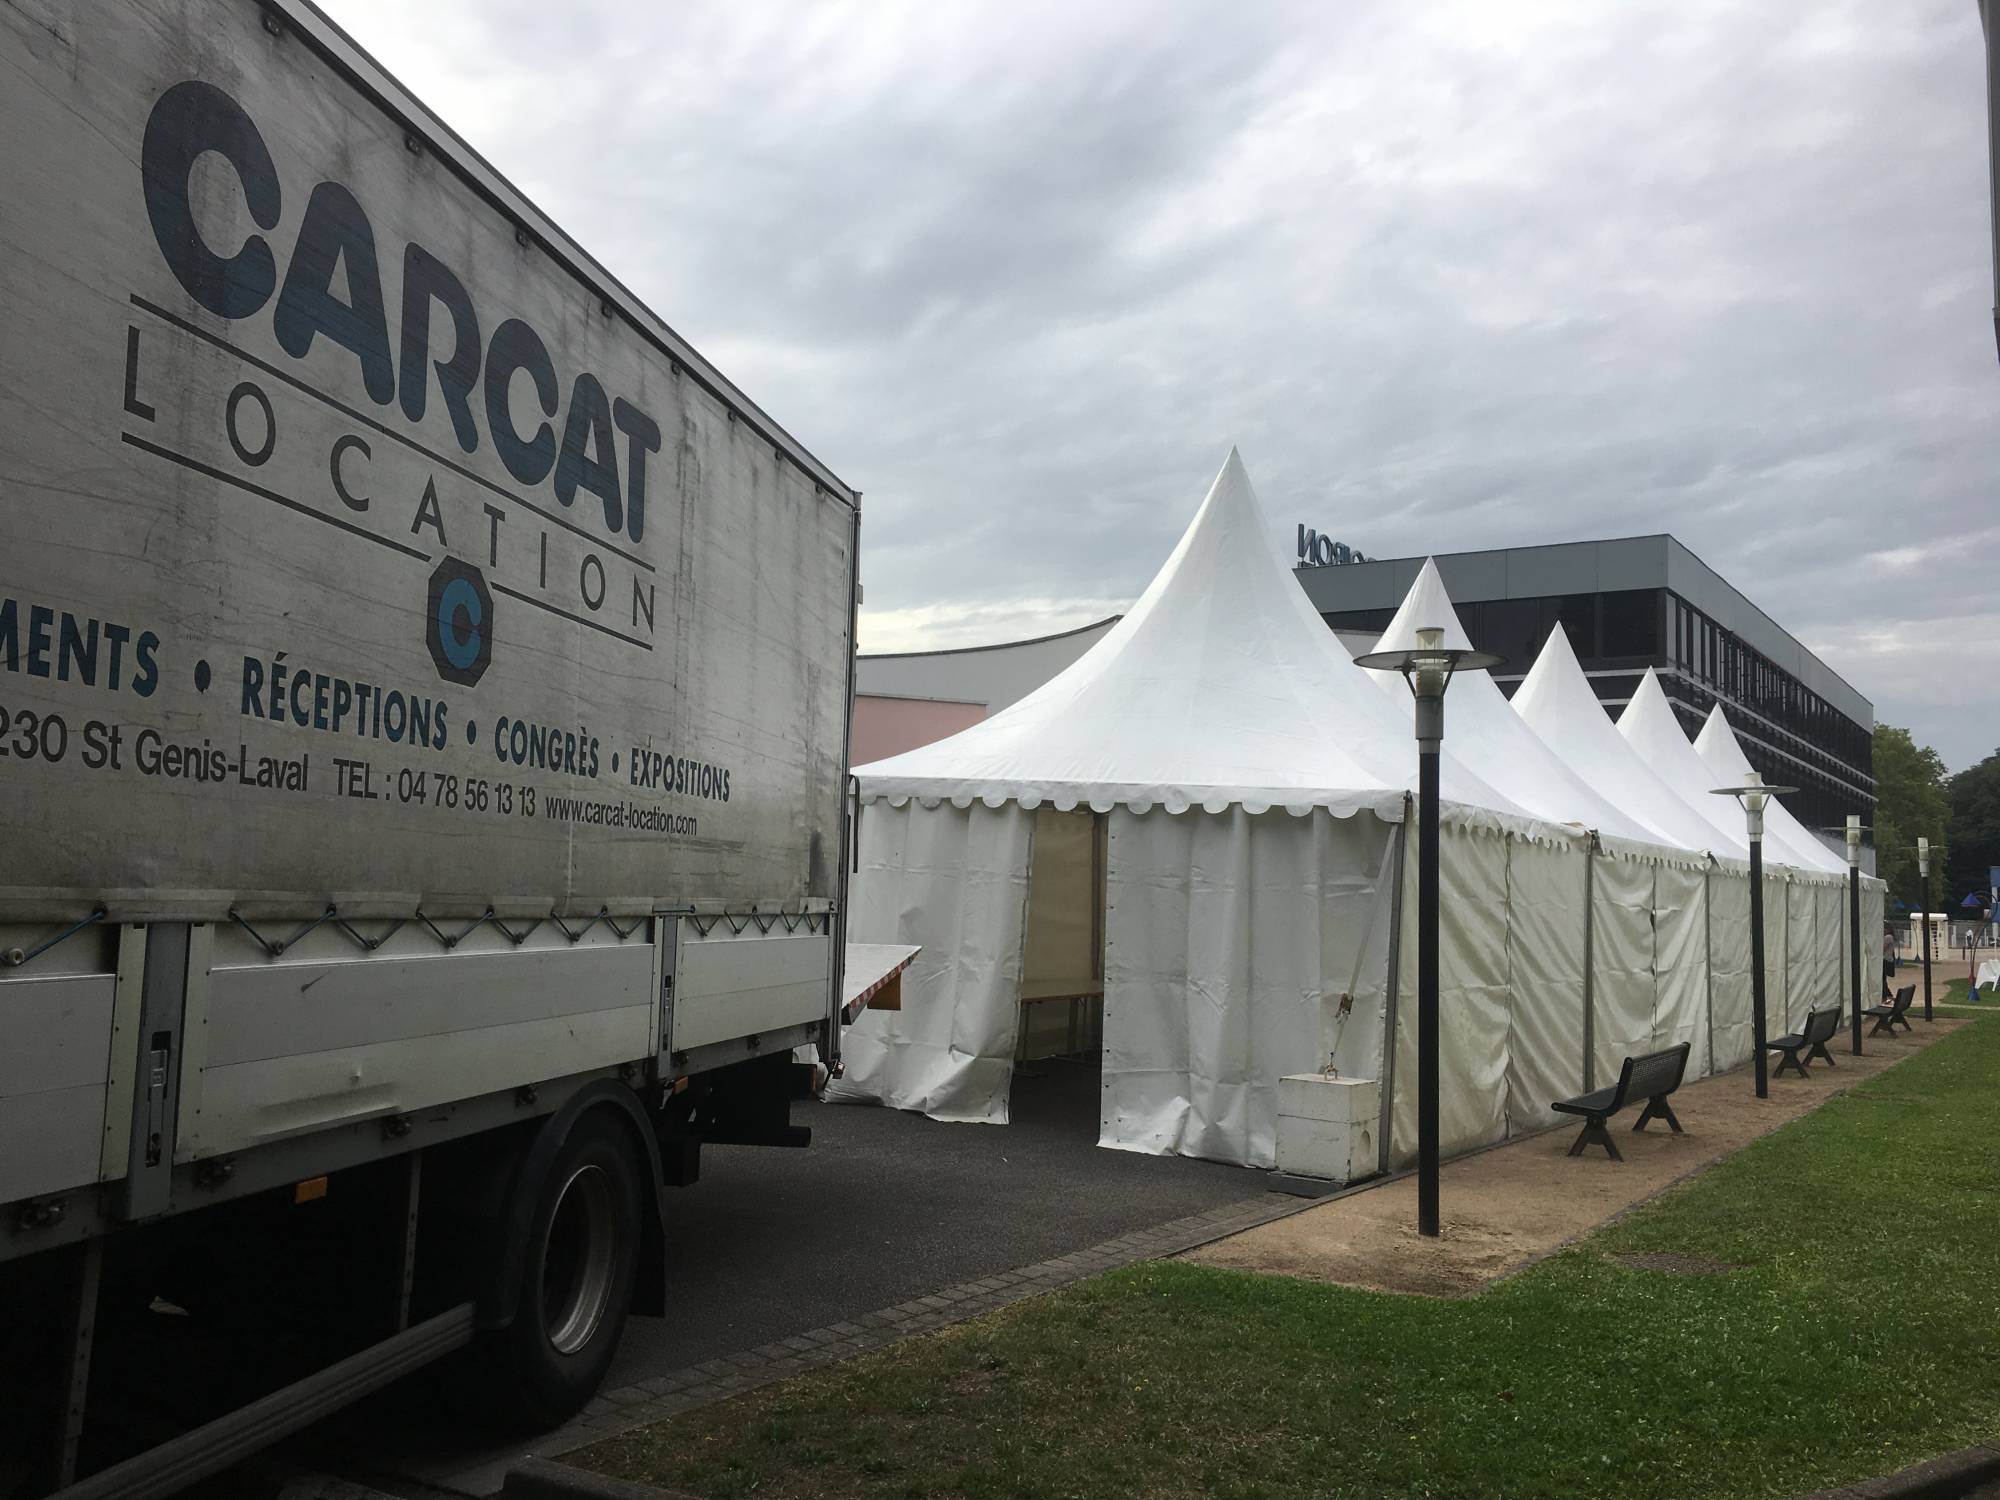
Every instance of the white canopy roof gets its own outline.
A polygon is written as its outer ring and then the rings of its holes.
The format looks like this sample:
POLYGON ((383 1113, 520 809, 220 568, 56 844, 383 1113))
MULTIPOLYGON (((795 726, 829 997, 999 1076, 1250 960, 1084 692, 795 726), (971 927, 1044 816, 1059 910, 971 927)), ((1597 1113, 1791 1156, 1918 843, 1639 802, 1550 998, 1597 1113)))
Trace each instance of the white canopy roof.
POLYGON ((1739 859, 1748 857, 1740 835, 1733 840, 1723 835, 1648 765, 1605 712, 1574 654, 1566 633, 1560 627, 1553 631, 1511 701, 1511 707, 1575 773, 1664 843, 1690 851, 1710 850, 1739 859))
POLYGON ((1719 839, 1728 840, 1728 851, 1737 859, 1749 858, 1743 811, 1734 800, 1713 794, 1717 781, 1685 735, 1652 669, 1648 668, 1618 721, 1617 729, 1638 754, 1688 805, 1707 818, 1719 839))
MULTIPOLYGON (((1779 798, 1767 802, 1765 817, 1765 837, 1772 859, 1831 874, 1846 874, 1846 860, 1832 851, 1800 823, 1779 798)), ((1715 705, 1694 743, 1695 750, 1720 785, 1741 784, 1743 777, 1753 769, 1734 734, 1721 705, 1715 705)))
MULTIPOLYGON (((1074 806, 1221 810, 1239 802, 1253 812, 1281 806, 1300 814, 1318 805, 1343 815, 1364 809, 1399 818, 1403 792, 1415 780, 1416 752, 1409 725, 1352 661, 1281 563, 1242 462, 1234 448, 1176 548, 1133 608, 1085 655, 1033 693, 957 735, 856 769, 865 797, 934 798, 1074 806)), ((1538 823, 1447 754, 1441 767, 1442 792, 1461 819, 1538 823)))
MULTIPOLYGON (((1488 672, 1482 669, 1454 673, 1445 699, 1446 742, 1483 779, 1521 807, 1545 819, 1598 831, 1602 836, 1658 845, 1662 836, 1621 811, 1570 768, 1514 709, 1488 672)), ((1433 560, 1427 559, 1398 611, 1373 648, 1378 651, 1415 649, 1418 629, 1441 626, 1447 648, 1470 649, 1470 644, 1433 560)), ((1412 713, 1412 700, 1406 685, 1392 674, 1374 673, 1405 714, 1412 713)))

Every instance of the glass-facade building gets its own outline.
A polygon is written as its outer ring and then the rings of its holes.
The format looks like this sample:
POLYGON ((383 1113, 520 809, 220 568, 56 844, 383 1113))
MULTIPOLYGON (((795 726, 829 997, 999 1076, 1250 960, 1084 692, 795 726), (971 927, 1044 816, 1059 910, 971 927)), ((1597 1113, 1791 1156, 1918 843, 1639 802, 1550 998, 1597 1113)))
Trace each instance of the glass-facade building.
MULTIPOLYGON (((1654 669, 1690 738, 1720 702, 1753 766, 1773 782, 1801 788, 1785 800, 1799 821, 1815 831, 1838 827, 1851 812, 1872 823, 1872 704, 1673 537, 1659 536, 1436 556, 1441 576, 1474 647, 1506 657, 1494 678, 1511 695, 1553 629, 1564 629, 1600 700, 1615 718, 1649 666, 1654 669)), ((1297 577, 1323 618, 1344 636, 1371 635, 1386 627, 1423 563, 1420 557, 1298 568, 1297 577)))

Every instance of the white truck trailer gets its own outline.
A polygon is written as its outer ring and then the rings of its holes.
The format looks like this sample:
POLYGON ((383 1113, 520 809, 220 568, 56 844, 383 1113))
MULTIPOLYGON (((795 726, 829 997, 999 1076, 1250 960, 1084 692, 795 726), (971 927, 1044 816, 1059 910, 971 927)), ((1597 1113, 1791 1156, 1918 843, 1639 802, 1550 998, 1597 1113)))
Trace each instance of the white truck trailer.
POLYGON ((587 1401, 610 1361, 627 1311, 663 1312, 667 1186, 692 1181, 704 1143, 797 1145, 795 1045, 837 1054, 849 816, 846 776, 859 500, 305 0, 8 0, 0 6, 0 1495, 161 1496, 328 1410, 456 1350, 479 1409, 549 1425, 587 1401))

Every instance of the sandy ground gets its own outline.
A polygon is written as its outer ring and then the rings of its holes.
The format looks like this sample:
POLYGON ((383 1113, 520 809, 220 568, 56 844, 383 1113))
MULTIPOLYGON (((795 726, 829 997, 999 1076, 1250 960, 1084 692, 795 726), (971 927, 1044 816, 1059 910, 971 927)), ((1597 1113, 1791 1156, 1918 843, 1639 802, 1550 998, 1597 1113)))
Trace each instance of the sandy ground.
POLYGON ((1609 1127, 1625 1159, 1615 1163, 1594 1145, 1576 1159, 1565 1155, 1581 1127, 1563 1127, 1444 1164, 1440 1177, 1441 1236, 1430 1241, 1415 1234, 1416 1182, 1406 1176, 1191 1251, 1187 1258, 1204 1264, 1277 1273, 1383 1291, 1449 1296, 1474 1294, 1497 1276, 1531 1262, 1862 1080, 1881 1072, 1967 1022, 1941 1019, 1929 1024, 1917 1018, 1913 1031, 1865 1039, 1864 1057, 1853 1058, 1845 1030, 1832 1043, 1837 1068, 1814 1062, 1807 1077, 1771 1077, 1769 1098, 1757 1100, 1749 1068, 1682 1086, 1670 1099, 1685 1133, 1676 1137, 1658 1120, 1641 1133, 1631 1131, 1637 1108, 1615 1117, 1609 1127))

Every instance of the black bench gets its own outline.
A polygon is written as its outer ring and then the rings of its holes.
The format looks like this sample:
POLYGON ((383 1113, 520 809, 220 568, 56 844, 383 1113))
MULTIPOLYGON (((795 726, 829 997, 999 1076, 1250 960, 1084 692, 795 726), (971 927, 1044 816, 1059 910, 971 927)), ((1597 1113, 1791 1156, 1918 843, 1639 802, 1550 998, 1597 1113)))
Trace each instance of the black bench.
POLYGON ((1914 999, 1916 987, 1913 983, 1898 989, 1891 1003, 1867 1008, 1861 1013, 1866 1017, 1872 1018, 1874 1022, 1870 1035, 1891 1034, 1898 1023, 1906 1029, 1913 1029, 1907 1014, 1914 999))
POLYGON ((1829 1067, 1836 1066, 1825 1044, 1838 1029, 1842 1013, 1837 1006, 1825 1009, 1809 1011, 1805 1024, 1800 1031, 1766 1041, 1766 1051, 1781 1054, 1775 1076, 1782 1076, 1788 1066, 1802 1076, 1806 1076, 1806 1064, 1816 1057, 1825 1060, 1829 1067))
POLYGON ((1592 1142, 1602 1145, 1612 1160, 1623 1161, 1605 1126, 1606 1121, 1632 1102, 1644 1099, 1647 1105, 1632 1128, 1638 1132, 1654 1118, 1665 1119, 1673 1134, 1684 1133, 1666 1100, 1682 1083, 1691 1044, 1685 1042, 1664 1050, 1625 1058, 1617 1084, 1571 1099, 1552 1102, 1556 1111, 1584 1116, 1586 1123, 1567 1154, 1576 1157, 1592 1142))

